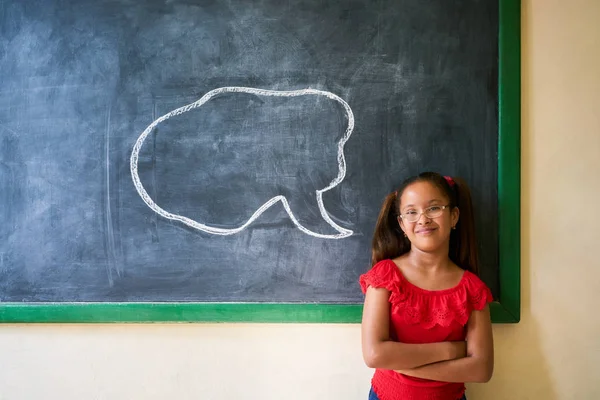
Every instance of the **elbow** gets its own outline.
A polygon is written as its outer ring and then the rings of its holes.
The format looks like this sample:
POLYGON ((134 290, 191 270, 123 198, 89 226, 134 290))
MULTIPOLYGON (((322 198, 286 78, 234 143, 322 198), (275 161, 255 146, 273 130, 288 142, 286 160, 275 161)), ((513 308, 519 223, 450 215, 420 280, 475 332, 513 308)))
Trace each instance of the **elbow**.
POLYGON ((474 382, 477 383, 486 383, 490 381, 493 375, 493 364, 489 363, 485 363, 487 364, 483 365, 479 368, 478 369, 478 373, 475 377, 474 382))
POLYGON ((479 383, 488 383, 491 379, 493 374, 491 373, 485 373, 487 374, 482 374, 482 376, 474 382, 479 383))
POLYGON ((375 369, 375 368, 384 369, 403 369, 412 368, 409 362, 403 362, 403 359, 396 356, 395 358, 391 357, 389 350, 384 344, 386 342, 381 342, 371 345, 369 345, 363 348, 363 359, 367 367, 375 369))
POLYGON ((483 377, 482 382, 482 383, 486 383, 490 381, 492 379, 493 373, 493 366, 489 366, 491 367, 488 367, 483 377))
POLYGON ((383 366, 386 362, 384 353, 381 348, 376 344, 371 345, 367 346, 363 349, 363 359, 367 367, 372 368, 385 368, 383 366))
POLYGON ((372 347, 368 348, 363 351, 363 359, 365 363, 368 368, 378 368, 380 364, 380 360, 379 362, 380 357, 377 351, 372 347))

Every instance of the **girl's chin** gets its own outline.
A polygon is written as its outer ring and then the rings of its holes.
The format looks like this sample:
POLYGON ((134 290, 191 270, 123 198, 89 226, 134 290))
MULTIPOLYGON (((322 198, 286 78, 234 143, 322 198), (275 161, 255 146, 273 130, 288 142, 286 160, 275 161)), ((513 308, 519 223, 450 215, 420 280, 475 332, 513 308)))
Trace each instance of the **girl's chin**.
POLYGON ((445 243, 439 239, 427 238, 422 238, 415 243, 411 244, 423 252, 435 252, 443 248, 445 243))

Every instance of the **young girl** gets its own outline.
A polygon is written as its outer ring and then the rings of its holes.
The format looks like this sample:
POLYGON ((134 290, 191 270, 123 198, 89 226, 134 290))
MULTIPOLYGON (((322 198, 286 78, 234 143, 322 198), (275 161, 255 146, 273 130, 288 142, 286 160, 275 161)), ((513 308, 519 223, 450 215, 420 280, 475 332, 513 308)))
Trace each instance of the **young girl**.
POLYGON ((378 218, 372 245, 372 269, 359 278, 365 297, 362 324, 362 352, 367 366, 375 368, 369 400, 457 400, 466 398, 464 382, 486 382, 491 378, 493 370, 493 342, 490 316, 488 303, 492 301, 491 290, 477 277, 478 265, 470 191, 463 180, 426 172, 407 180, 394 192, 387 196, 378 218))

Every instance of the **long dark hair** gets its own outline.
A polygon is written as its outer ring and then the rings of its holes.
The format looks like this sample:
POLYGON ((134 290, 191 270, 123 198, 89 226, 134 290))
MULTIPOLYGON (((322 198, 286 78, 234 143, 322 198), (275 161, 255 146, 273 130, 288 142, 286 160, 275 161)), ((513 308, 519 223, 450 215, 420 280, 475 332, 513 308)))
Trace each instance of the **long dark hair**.
POLYGON ((385 199, 378 217, 372 243, 372 266, 381 260, 396 258, 408 252, 411 247, 410 241, 404 235, 398 223, 400 199, 406 187, 416 182, 428 182, 439 188, 448 199, 451 209, 458 206, 460 214, 456 229, 451 232, 449 248, 449 258, 460 267, 478 275, 478 260, 473 209, 470 190, 463 179, 455 177, 451 178, 450 182, 443 176, 434 172, 423 172, 404 181, 397 190, 387 195, 385 199))

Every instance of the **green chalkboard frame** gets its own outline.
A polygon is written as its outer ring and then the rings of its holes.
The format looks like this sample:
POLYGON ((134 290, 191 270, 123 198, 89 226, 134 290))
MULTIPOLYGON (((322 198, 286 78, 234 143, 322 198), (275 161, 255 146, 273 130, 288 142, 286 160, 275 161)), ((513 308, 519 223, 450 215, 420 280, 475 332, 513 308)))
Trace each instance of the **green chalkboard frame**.
MULTIPOLYGON (((277 323, 357 323, 361 322, 362 304, 292 304, 270 303, 0 303, 0 323, 94 323, 121 322, 125 323, 168 322, 244 322, 277 323)), ((499 299, 491 305, 492 322, 497 323, 518 323, 520 318, 520 85, 520 0, 499 0, 499 132, 498 167, 499 241, 499 278, 500 290, 499 299)))

